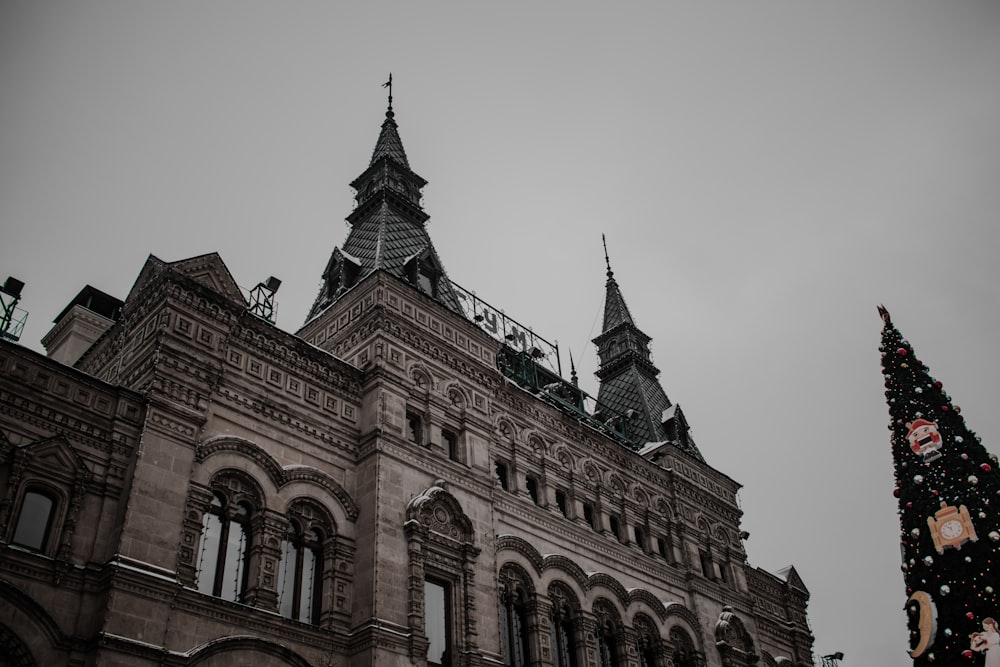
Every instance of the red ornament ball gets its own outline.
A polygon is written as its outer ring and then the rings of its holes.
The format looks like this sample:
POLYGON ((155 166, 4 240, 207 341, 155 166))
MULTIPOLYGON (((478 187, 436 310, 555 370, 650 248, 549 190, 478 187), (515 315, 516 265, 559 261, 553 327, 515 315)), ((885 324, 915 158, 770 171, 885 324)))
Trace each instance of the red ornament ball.
POLYGON ((971 612, 967 612, 967 614, 966 615, 969 620, 973 620, 975 617, 975 615, 971 612))
POLYGON ((943 386, 942 382, 940 381, 935 381, 934 384, 935 387, 939 389, 943 386))
POLYGON ((970 650, 967 649, 962 652, 962 656, 965 658, 969 659, 973 658, 974 653, 970 650))
POLYGON ((894 488, 893 493, 894 497, 898 498, 900 495, 900 490, 897 486, 897 488, 894 488))
POLYGON ((987 473, 991 471, 991 466, 987 463, 983 463, 980 467, 983 471, 987 473))

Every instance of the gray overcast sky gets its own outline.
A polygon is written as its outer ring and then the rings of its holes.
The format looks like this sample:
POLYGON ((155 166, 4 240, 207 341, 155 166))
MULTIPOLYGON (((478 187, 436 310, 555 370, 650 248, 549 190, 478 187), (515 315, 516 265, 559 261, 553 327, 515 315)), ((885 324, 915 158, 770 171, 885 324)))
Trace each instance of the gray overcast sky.
POLYGON ((707 461, 740 482, 751 562, 772 571, 793 562, 813 594, 809 609, 818 654, 844 651, 844 665, 908 666, 896 507, 878 348, 880 325, 874 306, 882 302, 992 452, 998 452, 996 332, 1000 318, 996 218, 1000 200, 1000 5, 993 1, 520 2, 43 2, 0 2, 0 272, 26 281, 23 304, 31 313, 23 343, 37 349, 54 316, 87 282, 123 299, 149 252, 170 261, 218 250, 240 284, 249 287, 272 274, 281 278, 278 326, 294 332, 314 299, 329 251, 343 242, 352 201, 348 183, 367 166, 386 105, 381 83, 393 72, 396 116, 412 167, 431 182, 424 190, 430 233, 452 279, 518 319, 573 353, 587 388, 595 390, 593 338, 603 302, 604 269, 600 235, 606 232, 614 271, 638 325, 649 335, 667 395, 683 406, 707 461))

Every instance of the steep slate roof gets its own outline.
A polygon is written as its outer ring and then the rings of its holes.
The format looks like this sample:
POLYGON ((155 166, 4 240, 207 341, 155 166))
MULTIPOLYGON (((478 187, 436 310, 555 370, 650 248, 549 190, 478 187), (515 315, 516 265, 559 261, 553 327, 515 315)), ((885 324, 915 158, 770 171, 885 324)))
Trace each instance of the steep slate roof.
POLYGON ((370 165, 374 165, 380 159, 384 157, 390 157, 404 167, 409 169, 409 164, 398 131, 398 127, 394 119, 394 113, 390 105, 386 114, 386 118, 382 125, 381 131, 374 149, 370 165))
POLYGON ((600 366, 596 374, 600 381, 598 396, 599 411, 602 418, 617 425, 624 421, 627 436, 639 445, 649 442, 668 441, 677 448, 703 462, 703 458, 689 434, 686 422, 679 408, 671 403, 657 379, 659 371, 652 362, 648 345, 651 339, 635 325, 606 257, 607 265, 606 291, 602 333, 593 340, 598 349, 600 366))
POLYGON ((410 169, 394 116, 391 100, 368 168, 350 184, 356 191, 357 208, 346 218, 352 227, 342 249, 335 249, 324 272, 321 290, 307 318, 307 322, 320 314, 345 292, 374 271, 385 271, 413 285, 455 312, 464 316, 464 312, 434 248, 426 228, 429 217, 420 205, 420 192, 426 181, 410 169))

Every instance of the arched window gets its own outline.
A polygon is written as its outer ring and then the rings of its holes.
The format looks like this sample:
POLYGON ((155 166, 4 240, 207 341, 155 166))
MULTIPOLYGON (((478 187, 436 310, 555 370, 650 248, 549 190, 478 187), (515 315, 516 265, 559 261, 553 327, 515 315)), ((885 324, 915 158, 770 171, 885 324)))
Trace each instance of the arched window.
POLYGON ((660 648, 660 639, 653 623, 649 618, 643 615, 637 615, 634 621, 634 626, 636 634, 638 667, 656 667, 657 663, 657 658, 660 648))
POLYGON ((48 545, 51 526, 57 504, 55 496, 51 493, 37 488, 31 488, 24 493, 11 542, 17 545, 41 552, 45 551, 48 545))
POLYGON ((208 511, 203 514, 202 531, 198 560, 197 585, 199 591, 231 601, 241 601, 246 585, 246 560, 250 532, 249 527, 252 510, 246 502, 231 503, 221 492, 215 492, 208 511))
POLYGON ((551 640, 553 656, 553 667, 577 667, 577 650, 575 617, 571 594, 559 586, 552 586, 549 591, 549 595, 552 605, 551 622, 551 640))
POLYGON ((322 553, 323 535, 317 528, 300 526, 296 520, 289 520, 286 537, 282 545, 282 554, 279 575, 279 612, 285 617, 313 624, 319 623, 322 582, 322 553))
POLYGON ((609 604, 604 601, 598 601, 594 606, 594 612, 597 617, 597 639, 600 667, 619 667, 621 654, 619 643, 619 631, 617 615, 609 604))
POLYGON ((686 631, 677 626, 675 626, 670 629, 669 640, 672 648, 671 654, 675 667, 700 667, 702 664, 701 656, 695 649, 694 643, 686 631))
POLYGON ((527 598, 521 574, 509 568, 501 572, 500 593, 501 638, 505 667, 525 667, 529 664, 527 598))

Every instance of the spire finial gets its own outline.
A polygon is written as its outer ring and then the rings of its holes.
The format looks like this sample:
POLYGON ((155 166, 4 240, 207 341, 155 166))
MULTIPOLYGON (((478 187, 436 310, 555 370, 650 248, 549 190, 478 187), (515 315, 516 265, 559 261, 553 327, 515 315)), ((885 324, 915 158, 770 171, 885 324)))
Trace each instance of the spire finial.
POLYGON ((879 305, 877 308, 880 316, 886 325, 891 325, 891 320, 890 315, 887 309, 883 305, 879 305))
POLYGON ((606 239, 604 234, 602 232, 602 242, 604 247, 605 261, 606 259, 607 276, 609 279, 613 277, 613 273, 611 269, 610 264, 607 248, 606 239))
POLYGON ((392 75, 390 71, 388 81, 381 86, 384 88, 388 88, 388 105, 386 114, 387 118, 393 118, 394 114, 392 107, 392 75))

